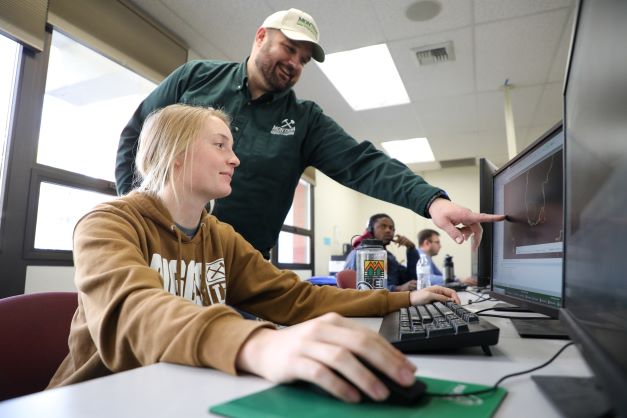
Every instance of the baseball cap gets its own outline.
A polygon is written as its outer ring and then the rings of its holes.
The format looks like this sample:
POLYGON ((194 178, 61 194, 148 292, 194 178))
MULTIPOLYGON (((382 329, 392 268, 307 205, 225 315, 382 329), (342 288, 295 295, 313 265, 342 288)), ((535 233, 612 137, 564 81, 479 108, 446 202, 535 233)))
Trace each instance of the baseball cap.
POLYGON ((325 58, 325 52, 319 44, 319 30, 312 16, 298 9, 293 8, 276 12, 266 18, 261 27, 278 29, 288 38, 295 41, 305 41, 313 44, 313 51, 312 55, 315 60, 319 62, 323 62, 325 58))

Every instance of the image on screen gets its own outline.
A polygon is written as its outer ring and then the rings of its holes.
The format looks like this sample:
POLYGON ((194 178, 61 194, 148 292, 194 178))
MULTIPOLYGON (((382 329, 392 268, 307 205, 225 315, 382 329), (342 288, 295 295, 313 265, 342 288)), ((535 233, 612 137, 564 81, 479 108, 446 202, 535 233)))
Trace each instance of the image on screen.
POLYGON ((557 310, 562 306, 563 230, 563 134, 560 126, 554 128, 498 171, 493 178, 494 213, 502 213, 508 216, 506 221, 493 224, 492 279, 492 292, 512 299, 518 304, 533 308, 546 308, 543 313, 557 315, 557 310))
POLYGON ((527 259, 531 258, 562 257, 563 227, 562 195, 563 171, 563 153, 561 148, 552 154, 528 168, 504 185, 504 206, 509 222, 504 223, 504 259, 527 259))

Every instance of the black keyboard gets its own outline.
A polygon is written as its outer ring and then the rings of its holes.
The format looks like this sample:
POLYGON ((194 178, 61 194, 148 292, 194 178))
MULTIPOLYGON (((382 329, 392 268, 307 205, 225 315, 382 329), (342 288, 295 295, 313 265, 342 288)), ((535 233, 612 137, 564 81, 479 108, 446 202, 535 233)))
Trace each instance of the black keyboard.
POLYGON ((404 353, 416 353, 421 352, 454 349, 466 347, 480 346, 486 355, 492 355, 488 346, 498 344, 499 328, 457 304, 453 302, 434 302, 434 303, 403 308, 384 317, 379 332, 385 338, 394 346, 404 353))

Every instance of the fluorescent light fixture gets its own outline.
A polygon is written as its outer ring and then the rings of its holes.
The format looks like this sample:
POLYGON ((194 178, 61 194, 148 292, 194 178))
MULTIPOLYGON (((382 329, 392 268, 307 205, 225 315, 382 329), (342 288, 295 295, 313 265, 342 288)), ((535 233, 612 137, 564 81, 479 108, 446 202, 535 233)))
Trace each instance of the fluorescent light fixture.
POLYGON ((433 162, 435 159, 427 138, 412 138, 414 139, 388 141, 382 143, 382 145, 390 157, 394 158, 406 164, 414 163, 433 162))
POLYGON ((315 62, 352 108, 356 111, 390 106, 409 103, 409 98, 386 44, 380 44, 357 49, 329 54, 327 54, 324 63, 315 62))

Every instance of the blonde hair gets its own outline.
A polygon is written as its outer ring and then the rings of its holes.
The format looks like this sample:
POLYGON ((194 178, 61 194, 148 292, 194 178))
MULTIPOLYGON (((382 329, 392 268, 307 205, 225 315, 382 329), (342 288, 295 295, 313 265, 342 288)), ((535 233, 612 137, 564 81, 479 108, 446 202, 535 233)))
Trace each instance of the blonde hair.
POLYGON ((189 147, 198 136, 201 129, 208 117, 214 117, 219 119, 229 126, 230 118, 225 112, 209 107, 192 106, 183 104, 173 104, 153 112, 145 119, 139 138, 139 144, 135 160, 136 168, 142 179, 139 190, 157 195, 173 177, 171 176, 174 160, 183 152, 186 160, 189 147))

